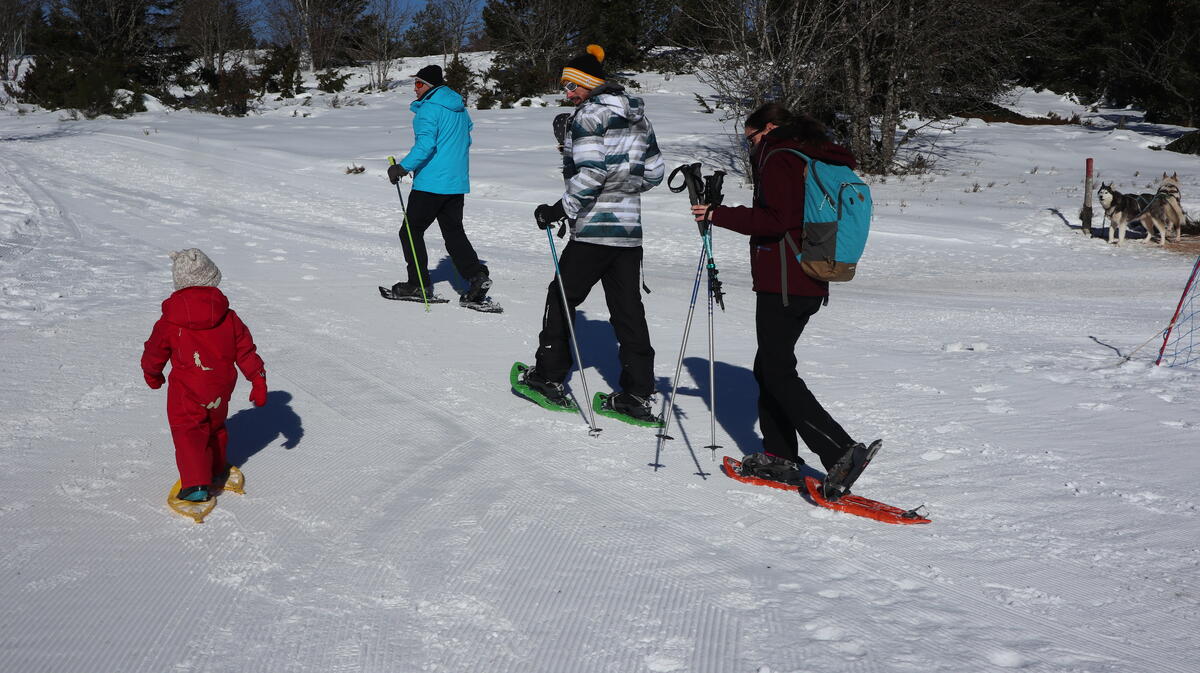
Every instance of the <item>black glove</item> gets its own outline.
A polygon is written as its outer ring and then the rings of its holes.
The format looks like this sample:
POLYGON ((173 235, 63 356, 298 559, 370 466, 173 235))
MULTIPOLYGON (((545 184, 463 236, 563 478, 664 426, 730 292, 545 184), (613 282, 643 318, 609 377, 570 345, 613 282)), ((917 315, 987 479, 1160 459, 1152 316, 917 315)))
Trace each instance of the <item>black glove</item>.
POLYGON ((548 229, 555 223, 560 221, 566 218, 565 212, 561 199, 552 205, 542 204, 537 207, 534 212, 534 217, 538 227, 543 230, 548 229))
POLYGON ((387 171, 389 180, 392 184, 397 184, 402 177, 406 176, 409 172, 399 164, 393 164, 389 166, 387 171))
POLYGON ((565 145, 565 139, 572 115, 571 113, 561 113, 555 117, 552 124, 553 132, 560 150, 565 145))

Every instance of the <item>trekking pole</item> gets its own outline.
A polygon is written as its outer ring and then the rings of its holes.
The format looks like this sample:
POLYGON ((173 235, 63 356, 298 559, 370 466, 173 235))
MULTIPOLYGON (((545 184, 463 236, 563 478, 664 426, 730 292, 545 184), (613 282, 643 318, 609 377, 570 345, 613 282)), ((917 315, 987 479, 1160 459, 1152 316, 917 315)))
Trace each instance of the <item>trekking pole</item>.
POLYGON ((709 279, 707 308, 708 312, 708 339, 709 379, 710 395, 709 399, 710 413, 710 444, 705 448, 710 448, 710 458, 715 463, 715 453, 717 449, 722 447, 716 443, 715 402, 715 352, 714 329, 714 301, 720 301, 723 309, 723 302, 720 298, 721 294, 720 283, 717 279, 717 275, 712 249, 711 223, 704 233, 704 241, 709 279))
POLYGON ((704 178, 704 203, 708 205, 702 234, 707 255, 708 285, 708 330, 709 344, 710 432, 711 442, 708 447, 711 451, 710 457, 715 462, 715 450, 722 447, 716 443, 715 402, 715 350, 714 327, 714 301, 724 311, 723 295, 714 258, 712 238, 712 222, 707 218, 712 207, 720 205, 723 201, 722 186, 725 173, 720 170, 704 178))
POLYGON ((556 276, 556 281, 559 286, 563 309, 575 355, 575 360, 579 373, 588 411, 589 435, 593 437, 597 436, 602 430, 596 426, 594 411, 592 407, 590 394, 587 387, 583 364, 575 332, 573 326, 573 314, 568 302, 562 277, 552 231, 548 226, 546 230, 556 276))
POLYGON ((705 268, 707 254, 707 250, 702 246, 688 312, 685 324, 670 397, 665 402, 666 407, 663 413, 664 421, 662 431, 657 434, 658 441, 656 449, 655 465, 657 466, 664 440, 675 439, 668 434, 669 426, 673 412, 675 399, 682 367, 682 362, 688 339, 693 318, 701 278, 705 268))
MULTIPOLYGON (((708 337, 710 432, 710 444, 705 447, 711 450, 711 458, 714 462, 716 449, 721 448, 716 442, 715 403, 715 374, 714 301, 724 310, 723 295, 712 250, 711 223, 706 219, 699 224, 702 241, 701 254, 678 361, 672 392, 667 408, 664 412, 664 431, 658 435, 660 440, 658 446, 661 451, 662 440, 672 439, 667 431, 672 412, 684 353, 693 317, 701 275, 706 267, 708 274, 707 302, 708 314, 708 337)), ((668 187, 673 192, 688 191, 690 204, 695 205, 706 203, 712 206, 719 205, 722 199, 720 192, 725 172, 718 171, 709 176, 703 176, 700 163, 694 163, 678 166, 668 178, 668 187), (681 184, 672 184, 677 173, 682 177, 681 184)))
MULTIPOLYGON (((712 457, 715 462, 715 451, 717 447, 715 439, 715 390, 713 328, 713 308, 714 294, 724 309, 719 289, 720 285, 716 278, 716 270, 711 251, 710 224, 706 221, 701 224, 702 245, 692 294, 685 325, 670 397, 666 401, 663 430, 658 434, 655 465, 657 466, 664 440, 674 439, 668 433, 684 356, 693 318, 701 278, 707 266, 709 279, 708 295, 710 413, 711 443, 707 446, 713 451, 712 457)), ((667 182, 670 191, 678 193, 687 189, 691 205, 697 205, 705 201, 706 183, 699 163, 679 165, 669 176, 667 182), (681 183, 674 184, 675 175, 681 175, 681 183)), ((723 173, 719 172, 706 181, 713 183, 714 192, 718 192, 723 173)))
MULTIPOLYGON (((408 219, 401 188, 398 181, 396 187, 402 210, 404 223, 404 229, 406 230, 413 258, 413 264, 417 267, 419 283, 426 312, 430 312, 430 306, 424 283, 424 276, 423 269, 418 258, 408 219)), ((396 163, 394 156, 388 156, 389 165, 395 165, 396 163)))

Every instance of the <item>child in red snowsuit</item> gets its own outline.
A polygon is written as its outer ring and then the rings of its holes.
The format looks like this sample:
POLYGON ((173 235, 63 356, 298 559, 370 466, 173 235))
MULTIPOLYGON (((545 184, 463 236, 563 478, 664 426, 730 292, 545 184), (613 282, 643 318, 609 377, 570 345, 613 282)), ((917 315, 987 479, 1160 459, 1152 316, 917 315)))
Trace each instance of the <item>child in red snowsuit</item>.
POLYGON ((169 359, 171 364, 167 397, 167 412, 172 434, 181 484, 179 498, 196 502, 208 501, 214 480, 228 471, 226 460, 227 433, 225 426, 229 400, 236 383, 235 365, 252 384, 249 400, 259 407, 266 403, 267 391, 264 366, 249 331, 217 286, 222 278, 219 269, 201 250, 195 248, 170 253, 176 291, 162 303, 162 314, 145 344, 141 365, 147 384, 153 389, 159 389, 165 381, 163 369, 169 359))

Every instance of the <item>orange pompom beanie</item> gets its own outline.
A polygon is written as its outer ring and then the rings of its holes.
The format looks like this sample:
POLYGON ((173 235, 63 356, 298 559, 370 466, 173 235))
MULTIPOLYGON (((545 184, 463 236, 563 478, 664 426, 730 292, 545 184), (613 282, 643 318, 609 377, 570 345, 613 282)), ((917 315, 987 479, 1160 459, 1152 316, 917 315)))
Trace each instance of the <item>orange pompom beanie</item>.
POLYGON ((604 83, 606 79, 602 63, 605 57, 605 51, 600 45, 590 44, 586 48, 586 53, 571 60, 562 70, 561 81, 566 82, 570 81, 584 88, 593 89, 604 83))

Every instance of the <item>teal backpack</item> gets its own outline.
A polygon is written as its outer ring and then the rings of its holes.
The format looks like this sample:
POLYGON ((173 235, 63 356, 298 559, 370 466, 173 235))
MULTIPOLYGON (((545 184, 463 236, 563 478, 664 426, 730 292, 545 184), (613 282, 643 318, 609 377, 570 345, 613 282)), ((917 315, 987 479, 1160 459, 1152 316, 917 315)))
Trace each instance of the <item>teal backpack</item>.
MULTIPOLYGON (((785 233, 784 238, 806 274, 818 280, 830 282, 847 282, 854 277, 857 264, 863 253, 869 231, 873 203, 868 185, 849 167, 821 162, 791 148, 781 148, 770 153, 767 157, 779 151, 791 152, 807 162, 802 246, 798 248, 790 233, 785 233)), ((786 287, 786 264, 783 258, 784 250, 781 244, 781 260, 784 286, 786 287)))

